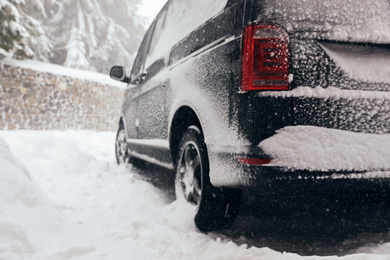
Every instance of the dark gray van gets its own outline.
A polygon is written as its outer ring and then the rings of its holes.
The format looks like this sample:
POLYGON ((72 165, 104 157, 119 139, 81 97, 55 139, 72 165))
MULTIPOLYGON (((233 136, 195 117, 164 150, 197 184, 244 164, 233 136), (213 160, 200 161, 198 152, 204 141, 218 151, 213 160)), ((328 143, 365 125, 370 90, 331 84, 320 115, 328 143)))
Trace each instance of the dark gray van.
POLYGON ((390 157, 390 5, 388 0, 362 0, 350 1, 328 0, 217 0, 169 0, 147 31, 140 47, 130 75, 120 66, 113 67, 110 73, 111 77, 129 84, 125 94, 116 142, 117 163, 125 163, 134 157, 174 170, 176 175, 175 187, 177 196, 183 196, 189 202, 197 205, 195 223, 200 230, 206 231, 224 228, 232 224, 237 213, 242 189, 251 188, 258 190, 260 197, 263 192, 278 192, 289 189, 304 192, 325 189, 330 192, 347 190, 372 194, 389 192, 390 157))

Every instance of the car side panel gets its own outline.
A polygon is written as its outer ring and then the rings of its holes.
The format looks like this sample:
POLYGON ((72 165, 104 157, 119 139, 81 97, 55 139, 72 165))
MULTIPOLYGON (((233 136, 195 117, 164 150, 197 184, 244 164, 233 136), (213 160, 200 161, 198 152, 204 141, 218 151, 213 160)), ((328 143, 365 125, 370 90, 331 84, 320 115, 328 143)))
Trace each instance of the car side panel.
POLYGON ((138 135, 137 118, 137 112, 138 96, 140 91, 140 87, 137 85, 129 85, 127 89, 125 91, 124 98, 124 102, 122 106, 122 119, 123 119, 128 139, 129 138, 131 138, 136 139, 138 135))
MULTIPOLYGON (((166 156, 162 156, 160 145, 158 153, 153 153, 154 149, 143 149, 150 146, 150 140, 168 140, 169 121, 180 106, 188 106, 197 111, 198 116, 203 118, 202 123, 206 130, 205 136, 211 142, 219 136, 223 138, 224 134, 219 128, 230 129, 233 124, 233 119, 231 107, 231 92, 236 91, 232 86, 232 77, 235 76, 231 73, 232 59, 231 52, 239 52, 240 37, 236 35, 241 29, 241 21, 242 3, 227 8, 217 16, 205 23, 187 37, 174 46, 169 55, 163 54, 161 59, 151 64, 146 70, 147 74, 140 91, 137 114, 139 121, 139 130, 137 144, 132 146, 140 154, 162 161, 167 165, 166 156), (207 122, 214 122, 210 126, 207 122), (169 56, 169 60, 164 60, 169 56), (220 112, 211 112, 216 110, 220 112)), ((169 145, 165 153, 169 154, 169 145)))
POLYGON ((167 130, 168 128, 168 123, 167 98, 167 86, 166 73, 161 73, 157 76, 152 78, 147 81, 142 85, 141 92, 139 98, 138 108, 139 128, 139 132, 138 139, 163 139, 167 140, 168 136, 167 130))
MULTIPOLYGON (((238 17, 242 17, 243 13, 243 4, 236 4, 215 20, 220 19, 224 21, 223 26, 227 26, 219 30, 223 32, 218 40, 218 33, 213 34, 208 38, 210 42, 214 41, 216 44, 198 55, 194 56, 189 59, 185 57, 186 50, 181 49, 180 52, 173 50, 173 54, 183 53, 183 58, 177 62, 172 67, 170 80, 172 89, 172 99, 171 118, 175 111, 182 106, 188 106, 192 108, 199 118, 204 135, 209 157, 210 167, 210 176, 212 184, 216 180, 224 178, 222 175, 231 176, 237 175, 233 168, 228 171, 220 171, 220 161, 213 160, 217 155, 223 151, 227 151, 235 153, 241 153, 240 149, 245 149, 244 145, 245 141, 241 138, 237 112, 238 100, 242 97, 239 93, 240 57, 242 22, 238 17)), ((212 32, 220 28, 212 28, 222 26, 211 22, 197 32, 202 35, 204 31, 212 32)), ((191 39, 196 39, 196 31, 191 37, 191 39)))

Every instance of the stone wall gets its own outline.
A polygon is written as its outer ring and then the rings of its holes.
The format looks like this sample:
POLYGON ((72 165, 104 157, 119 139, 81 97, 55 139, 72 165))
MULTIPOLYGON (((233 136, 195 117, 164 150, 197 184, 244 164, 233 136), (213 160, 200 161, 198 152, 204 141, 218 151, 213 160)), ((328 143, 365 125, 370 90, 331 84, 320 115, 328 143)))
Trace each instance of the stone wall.
POLYGON ((69 129, 80 130, 86 129, 100 131, 114 131, 117 129, 124 89, 118 87, 106 85, 81 79, 73 78, 66 76, 31 70, 1 63, 0 60, 0 129, 7 130, 23 129, 42 130, 50 130, 54 129, 61 130, 69 129))

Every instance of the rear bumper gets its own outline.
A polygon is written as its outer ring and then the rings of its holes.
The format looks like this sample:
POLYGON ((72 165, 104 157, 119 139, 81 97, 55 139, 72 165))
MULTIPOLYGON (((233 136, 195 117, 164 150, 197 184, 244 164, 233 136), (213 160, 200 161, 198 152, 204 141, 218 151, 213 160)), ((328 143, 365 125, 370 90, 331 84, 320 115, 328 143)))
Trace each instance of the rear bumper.
POLYGON ((210 164, 210 175, 213 185, 243 188, 253 188, 271 191, 295 189, 300 191, 317 190, 321 189, 333 191, 338 190, 362 190, 370 191, 387 190, 390 185, 390 135, 382 135, 361 133, 309 126, 290 126, 278 130, 276 134, 263 141, 258 145, 245 147, 226 147, 225 152, 215 152, 211 146, 209 150, 210 164))
POLYGON ((270 194, 275 193, 279 194, 286 193, 315 193, 320 192, 329 193, 333 192, 352 193, 386 193, 390 194, 390 171, 386 170, 368 171, 326 171, 294 170, 276 166, 259 166, 244 164, 240 164, 238 161, 241 156, 222 154, 211 159, 210 167, 211 179, 214 186, 225 187, 231 187, 243 189, 254 190, 270 194), (216 162, 219 166, 213 167, 216 162))
POLYGON ((243 170, 249 176, 246 188, 259 190, 268 193, 300 193, 304 192, 309 193, 323 192, 324 193, 338 192, 379 193, 386 193, 390 192, 390 171, 377 171, 355 172, 337 171, 324 172, 301 170, 287 170, 279 167, 253 166, 245 166, 243 170))
POLYGON ((275 187, 274 183, 307 183, 323 185, 332 188, 334 183, 352 183, 347 185, 352 189, 356 183, 365 183, 369 186, 380 183, 386 183, 390 176, 390 93, 378 91, 346 90, 333 87, 323 88, 300 87, 290 91, 260 92, 254 95, 247 93, 248 99, 243 100, 242 108, 239 135, 253 146, 235 146, 225 142, 223 149, 208 147, 210 162, 210 174, 212 183, 216 186, 251 187, 262 187, 271 186, 275 187), (240 158, 274 159, 270 164, 258 166, 242 164, 239 163, 240 158))

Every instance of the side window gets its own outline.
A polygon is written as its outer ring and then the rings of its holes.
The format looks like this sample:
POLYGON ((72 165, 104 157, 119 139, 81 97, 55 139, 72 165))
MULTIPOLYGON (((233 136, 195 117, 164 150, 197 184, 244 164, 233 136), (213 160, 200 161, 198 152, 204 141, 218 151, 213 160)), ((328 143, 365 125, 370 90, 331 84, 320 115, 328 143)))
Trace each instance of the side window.
POLYGON ((161 12, 156 23, 156 27, 155 34, 152 41, 149 56, 148 54, 147 64, 150 65, 155 61, 171 51, 169 50, 177 43, 184 38, 201 25, 214 16, 223 10, 229 0, 219 0, 215 1, 205 0, 191 0, 187 1, 179 0, 172 0, 167 9, 166 9, 161 12))
POLYGON ((234 5, 237 4, 242 3, 245 1, 239 0, 229 0, 228 3, 228 5, 229 7, 234 5))
POLYGON ((145 64, 147 69, 152 63, 158 59, 162 58, 165 53, 164 51, 165 49, 161 46, 159 44, 159 40, 163 31, 165 27, 166 16, 167 12, 164 8, 160 13, 156 21, 155 27, 152 39, 151 40, 150 46, 146 60, 145 64))
POLYGON ((204 0, 192 0, 188 1, 178 0, 174 0, 171 4, 167 16, 167 33, 165 33, 165 41, 170 43, 171 46, 175 44, 181 40, 201 25, 211 18, 217 14, 222 11, 227 4, 228 0, 220 0, 216 1, 204 0))
POLYGON ((154 30, 155 24, 154 22, 149 28, 146 33, 138 51, 138 53, 136 59, 135 59, 131 74, 132 79, 136 79, 143 71, 146 57, 149 49, 150 43, 151 38, 154 30))

